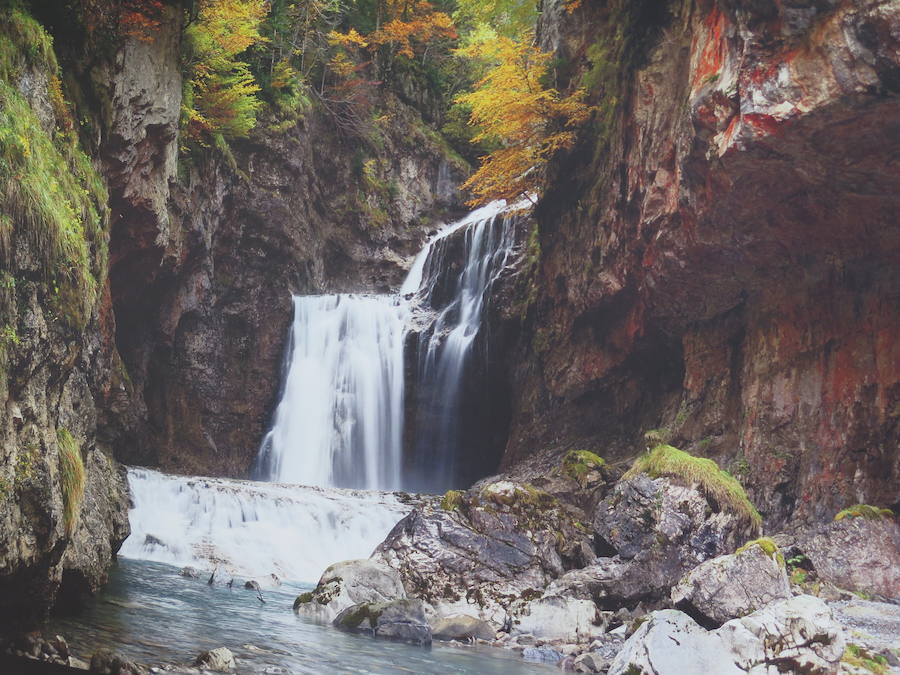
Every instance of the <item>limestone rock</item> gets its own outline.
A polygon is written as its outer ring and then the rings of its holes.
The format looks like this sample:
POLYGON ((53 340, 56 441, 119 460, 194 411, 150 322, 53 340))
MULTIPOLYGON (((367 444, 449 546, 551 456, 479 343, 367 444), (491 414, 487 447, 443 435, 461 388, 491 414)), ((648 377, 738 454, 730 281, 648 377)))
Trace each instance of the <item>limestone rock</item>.
POLYGON ((458 614, 438 619, 432 626, 432 637, 437 640, 468 640, 473 638, 483 640, 492 640, 496 638, 497 631, 489 622, 464 614, 458 614))
POLYGON ((818 530, 801 538, 799 545, 812 563, 820 579, 830 582, 839 587, 900 600, 900 526, 895 519, 882 517, 874 519, 859 517, 847 517, 840 520, 829 523, 818 530))
POLYGON ((294 611, 301 615, 316 618, 321 621, 330 621, 347 608, 362 603, 377 603, 406 598, 406 592, 398 573, 382 561, 375 559, 363 559, 335 563, 327 568, 320 579, 314 591, 299 595, 293 605, 294 611))
POLYGON ((196 659, 194 665, 206 669, 221 672, 226 672, 234 670, 236 666, 235 660, 231 651, 225 647, 220 647, 201 653, 196 659))
POLYGON ((715 627, 731 619, 745 616, 776 600, 791 598, 790 586, 783 562, 776 554, 769 554, 758 545, 752 545, 745 550, 734 554, 718 557, 700 564, 684 577, 672 591, 671 598, 676 607, 686 612, 704 625, 715 627))
POLYGON ((740 517, 720 508, 694 487, 681 485, 669 478, 652 479, 641 473, 633 478, 621 480, 607 497, 598 504, 594 514, 594 530, 597 543, 612 559, 601 559, 584 574, 572 578, 586 584, 604 608, 615 609, 617 603, 627 604, 643 598, 660 599, 668 596, 671 588, 690 569, 704 561, 735 549, 748 535, 748 524, 740 517))
POLYGON ((466 612, 502 625, 511 598, 538 597, 551 579, 563 573, 570 566, 582 566, 585 561, 582 551, 589 539, 588 534, 575 527, 575 519, 559 501, 527 484, 502 481, 462 495, 452 510, 429 506, 418 507, 396 525, 373 555, 399 571, 407 592, 432 604, 440 616, 466 612))
POLYGON ((609 669, 610 661, 598 653, 594 652, 588 652, 578 655, 574 660, 574 671, 582 673, 604 673, 609 669))
POLYGON ((533 600, 519 600, 510 607, 511 623, 511 635, 526 634, 545 639, 562 639, 577 642, 589 642, 592 638, 605 632, 605 627, 596 606, 592 600, 557 594, 549 591, 541 597, 533 600))
POLYGON ((613 661, 609 671, 610 675, 622 675, 633 672, 652 672, 661 675, 679 675, 683 673, 715 673, 719 675, 738 675, 749 672, 767 673, 772 669, 782 672, 799 672, 822 675, 836 672, 845 646, 844 630, 835 622, 826 604, 811 596, 798 596, 773 603, 745 617, 729 621, 717 630, 707 631, 687 615, 677 610, 662 610, 652 613, 649 618, 628 640, 613 661))

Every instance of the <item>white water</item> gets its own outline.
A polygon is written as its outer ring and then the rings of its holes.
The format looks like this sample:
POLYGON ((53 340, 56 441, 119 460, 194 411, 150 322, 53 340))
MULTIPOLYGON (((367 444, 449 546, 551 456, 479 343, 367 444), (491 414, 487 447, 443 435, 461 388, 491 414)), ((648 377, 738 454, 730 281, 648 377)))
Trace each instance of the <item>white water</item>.
POLYGON ((427 470, 437 478, 433 481, 412 480, 415 487, 454 487, 454 458, 456 453, 460 384, 480 326, 485 294, 512 252, 515 233, 504 202, 494 202, 441 229, 418 254, 398 295, 362 296, 344 294, 294 297, 294 313, 283 393, 275 414, 273 426, 261 445, 254 474, 261 479, 327 487, 333 486, 389 490, 412 484, 402 476, 404 422, 404 341, 410 325, 429 315, 435 322, 420 347, 419 382, 434 392, 428 408, 441 410, 437 421, 417 430, 417 474, 427 470), (465 229, 465 261, 458 279, 450 280, 452 297, 445 307, 434 307, 435 289, 447 264, 444 244, 460 229, 465 229))
POLYGON ((217 567, 220 582, 232 577, 257 580, 262 586, 271 581, 271 573, 280 578, 315 583, 328 565, 338 561, 369 557, 395 524, 411 510, 391 494, 209 478, 174 476, 146 469, 130 468, 127 473, 134 503, 129 515, 132 532, 119 551, 122 557, 162 562, 209 571, 217 567))
POLYGON ((397 298, 389 296, 324 295, 293 297, 294 316, 291 334, 291 354, 282 397, 277 409, 273 427, 262 443, 260 464, 266 468, 257 472, 274 481, 319 486, 335 486, 372 489, 398 489, 400 485, 403 413, 403 317, 405 310, 397 298))

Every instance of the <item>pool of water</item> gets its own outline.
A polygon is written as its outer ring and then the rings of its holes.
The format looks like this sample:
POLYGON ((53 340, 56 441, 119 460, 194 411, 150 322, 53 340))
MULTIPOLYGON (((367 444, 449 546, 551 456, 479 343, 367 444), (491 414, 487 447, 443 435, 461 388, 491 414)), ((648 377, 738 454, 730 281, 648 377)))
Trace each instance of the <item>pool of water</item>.
POLYGON ((76 615, 53 618, 45 633, 65 636, 74 655, 87 661, 96 649, 106 647, 129 659, 153 666, 167 664, 190 665, 199 652, 226 645, 235 655, 239 673, 286 672, 295 673, 476 673, 490 675, 505 673, 550 673, 554 667, 526 662, 515 652, 489 647, 452 647, 435 643, 430 649, 380 640, 363 635, 351 635, 295 615, 291 607, 297 594, 311 587, 291 583, 263 590, 264 604, 257 599, 256 593, 241 586, 207 585, 207 578, 193 579, 181 577, 178 568, 163 563, 120 559, 111 571, 109 584, 76 615))

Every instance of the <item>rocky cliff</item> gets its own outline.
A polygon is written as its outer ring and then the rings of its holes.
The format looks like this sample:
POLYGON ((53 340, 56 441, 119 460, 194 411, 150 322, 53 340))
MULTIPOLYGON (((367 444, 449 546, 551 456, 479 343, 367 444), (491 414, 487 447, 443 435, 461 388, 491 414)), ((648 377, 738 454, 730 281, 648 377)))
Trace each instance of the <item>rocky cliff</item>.
POLYGON ((557 161, 537 213, 541 256, 516 376, 513 426, 504 461, 506 467, 567 448, 584 446, 615 460, 636 453, 645 431, 718 461, 743 480, 770 526, 791 519, 824 520, 852 502, 898 505, 900 354, 895 336, 900 324, 900 243, 897 152, 900 148, 900 9, 895 2, 702 0, 695 2, 636 2, 544 3, 541 43, 557 52, 563 81, 588 88, 597 109, 592 129, 582 134, 575 151, 557 161))
POLYGON ((317 101, 289 114, 269 111, 249 138, 226 148, 179 148, 182 78, 183 9, 165 2, 151 34, 104 36, 93 34, 77 3, 63 8, 37 1, 0 6, 4 44, 0 52, 0 182, 7 198, 0 209, 0 306, 0 397, 6 413, 0 426, 0 591, 5 597, 0 632, 33 624, 59 599, 68 601, 99 587, 127 531, 127 488, 117 461, 148 464, 194 473, 247 476, 277 395, 292 292, 384 290, 398 286, 408 257, 446 213, 460 210, 456 187, 468 169, 415 110, 388 91, 380 93, 370 115, 348 127, 317 101))

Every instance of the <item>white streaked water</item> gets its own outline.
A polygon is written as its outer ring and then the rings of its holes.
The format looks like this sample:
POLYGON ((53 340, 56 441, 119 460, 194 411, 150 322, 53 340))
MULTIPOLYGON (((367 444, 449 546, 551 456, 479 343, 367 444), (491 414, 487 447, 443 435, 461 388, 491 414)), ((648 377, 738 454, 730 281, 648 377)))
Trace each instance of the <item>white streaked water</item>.
POLYGON ((404 308, 395 296, 321 295, 316 296, 295 296, 289 363, 281 400, 277 408, 273 427, 263 442, 259 466, 267 465, 261 473, 273 481, 319 486, 334 486, 373 489, 399 489, 403 420, 403 358, 404 308))
POLYGON ((489 204, 448 225, 432 237, 416 258, 398 295, 344 295, 294 296, 294 314, 283 391, 270 432, 264 438, 254 470, 255 478, 300 484, 388 490, 413 487, 440 490, 459 486, 455 466, 459 440, 461 386, 480 325, 486 293, 514 250, 514 218, 502 201, 489 204), (416 477, 402 475, 405 424, 404 349, 407 332, 421 329, 418 349, 417 386, 427 390, 428 419, 416 424, 415 455, 411 460, 416 477), (455 236, 465 236, 465 257, 457 279, 448 273, 448 241, 455 236), (429 480, 421 480, 424 472, 430 473, 429 480))
POLYGON ((120 556, 209 570, 218 568, 220 575, 255 579, 263 586, 273 573, 281 578, 314 583, 327 566, 337 561, 369 557, 395 524, 411 510, 388 493, 318 488, 213 478, 176 476, 139 468, 129 468, 128 475, 133 504, 129 517, 132 532, 119 551, 120 556))

